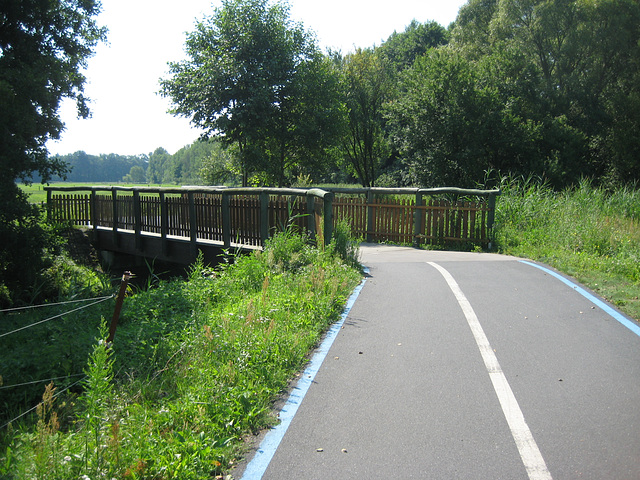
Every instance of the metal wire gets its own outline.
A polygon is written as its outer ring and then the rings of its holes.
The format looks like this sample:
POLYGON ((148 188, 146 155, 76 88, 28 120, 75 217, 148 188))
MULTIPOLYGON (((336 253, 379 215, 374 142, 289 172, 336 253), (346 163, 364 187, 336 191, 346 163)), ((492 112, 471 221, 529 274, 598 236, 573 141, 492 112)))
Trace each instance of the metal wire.
POLYGON ((3 334, 0 334, 0 338, 4 337, 35 326, 61 317, 66 315, 95 305, 101 303, 114 297, 115 294, 110 296, 102 298, 88 305, 85 305, 69 311, 54 316, 34 323, 14 330, 3 334))
POLYGON ((94 300, 98 300, 111 298, 114 296, 112 295, 109 296, 92 298, 88 299, 71 300, 69 301, 43 304, 30 306, 18 307, 0 310, 0 313, 4 313, 23 310, 39 308, 52 306, 56 306, 74 303, 85 302, 89 302, 94 300))

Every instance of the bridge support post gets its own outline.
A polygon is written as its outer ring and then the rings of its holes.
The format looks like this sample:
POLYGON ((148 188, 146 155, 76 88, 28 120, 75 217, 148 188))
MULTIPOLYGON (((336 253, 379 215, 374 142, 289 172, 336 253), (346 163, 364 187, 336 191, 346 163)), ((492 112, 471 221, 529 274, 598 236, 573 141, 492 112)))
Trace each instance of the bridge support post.
POLYGON ((370 187, 367 191, 367 226, 366 239, 369 244, 372 240, 372 233, 374 229, 374 209, 373 205, 374 199, 374 194, 370 187))
POLYGON ((324 222, 323 226, 324 234, 324 245, 326 246, 330 244, 331 242, 333 231, 333 203, 334 193, 327 193, 323 199, 323 210, 324 222))
POLYGON ((423 207, 423 197, 422 193, 418 191, 416 195, 415 205, 416 207, 414 215, 414 235, 413 246, 417 248, 421 243, 420 239, 420 235, 422 235, 423 228, 422 215, 423 210, 419 207, 423 207))
POLYGON ((260 202, 260 231, 261 243, 263 248, 269 236, 269 207, 270 197, 269 192, 261 191, 259 196, 260 202))
POLYGON ((160 214, 161 218, 160 222, 161 236, 161 249, 163 256, 167 257, 169 253, 167 236, 168 232, 168 209, 165 197, 165 193, 161 190, 159 194, 160 206, 160 214))
POLYGON ((495 220, 496 194, 489 194, 488 199, 488 209, 489 209, 487 217, 487 232, 489 239, 488 248, 491 252, 493 245, 494 236, 493 232, 493 228, 495 220))
POLYGON ((117 190, 113 187, 111 187, 112 201, 112 213, 113 217, 112 222, 112 236, 114 245, 118 246, 118 236, 117 232, 118 228, 118 209, 117 194, 117 190))
POLYGON ((190 252, 191 256, 195 259, 198 253, 197 244, 197 218, 195 202, 195 197, 194 192, 189 191, 188 194, 188 207, 189 215, 190 237, 190 252))
POLYGON ((94 234, 94 239, 96 230, 97 232, 98 225, 97 202, 97 195, 96 190, 92 187, 90 197, 90 220, 94 234))
POLYGON ((140 193, 138 190, 134 189, 133 192, 133 199, 134 221, 135 248, 137 252, 141 252, 142 248, 141 234, 142 222, 141 214, 140 193))
POLYGON ((307 212, 307 227, 308 233, 310 238, 316 238, 315 217, 315 198, 313 195, 307 194, 306 198, 307 212))
POLYGON ((224 248, 230 248, 231 238, 230 206, 230 196, 227 192, 223 192, 221 204, 222 208, 222 228, 223 242, 224 248))

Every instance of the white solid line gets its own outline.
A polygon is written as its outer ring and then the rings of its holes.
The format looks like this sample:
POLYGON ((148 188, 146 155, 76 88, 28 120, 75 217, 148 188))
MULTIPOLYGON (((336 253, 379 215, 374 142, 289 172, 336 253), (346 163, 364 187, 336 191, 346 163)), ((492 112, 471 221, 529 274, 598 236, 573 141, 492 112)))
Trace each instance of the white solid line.
POLYGON ((527 424, 513 392, 503 372, 495 354, 470 303, 451 274, 441 266, 433 262, 426 262, 441 273, 457 300, 466 318, 477 344, 515 442, 530 480, 551 480, 552 478, 539 449, 527 424))

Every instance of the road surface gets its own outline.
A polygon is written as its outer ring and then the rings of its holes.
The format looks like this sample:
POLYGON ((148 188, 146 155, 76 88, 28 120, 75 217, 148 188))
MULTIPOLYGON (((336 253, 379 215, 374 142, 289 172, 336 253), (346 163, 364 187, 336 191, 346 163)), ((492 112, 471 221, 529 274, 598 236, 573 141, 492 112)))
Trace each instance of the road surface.
POLYGON ((370 273, 342 322, 333 329, 281 412, 282 424, 267 434, 249 463, 233 475, 244 480, 439 479, 640 479, 640 330, 637 325, 593 295, 548 268, 511 257, 487 254, 426 251, 403 247, 364 245, 360 252, 370 273))

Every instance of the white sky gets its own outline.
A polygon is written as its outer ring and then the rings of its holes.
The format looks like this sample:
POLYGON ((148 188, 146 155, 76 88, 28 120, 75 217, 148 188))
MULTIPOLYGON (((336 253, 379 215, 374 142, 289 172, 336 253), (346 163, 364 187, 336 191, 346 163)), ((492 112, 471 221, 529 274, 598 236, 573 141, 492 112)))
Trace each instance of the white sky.
MULTIPOLYGON (((77 119, 75 105, 70 102, 63 103, 61 115, 66 127, 60 141, 48 143, 50 154, 67 154, 82 150, 90 154, 115 153, 125 155, 149 154, 160 146, 172 153, 197 139, 201 131, 191 127, 188 119, 166 113, 170 106, 169 100, 158 95, 159 79, 167 77, 168 62, 182 60, 184 56, 185 33, 192 31, 196 20, 212 14, 214 8, 222 5, 219 0, 103 0, 103 11, 98 18, 99 24, 109 28, 108 42, 97 47, 95 56, 89 60, 85 93, 91 100, 92 118, 85 120, 77 119)), ((379 44, 395 31, 402 32, 413 18, 421 22, 434 20, 446 27, 455 20, 458 10, 467 0, 394 0, 385 2, 378 0, 290 0, 292 19, 303 22, 305 28, 316 33, 320 46, 323 50, 329 47, 347 53, 358 47, 368 47, 379 44)))

